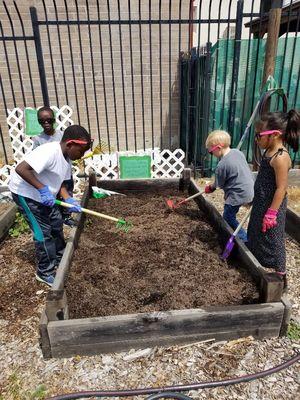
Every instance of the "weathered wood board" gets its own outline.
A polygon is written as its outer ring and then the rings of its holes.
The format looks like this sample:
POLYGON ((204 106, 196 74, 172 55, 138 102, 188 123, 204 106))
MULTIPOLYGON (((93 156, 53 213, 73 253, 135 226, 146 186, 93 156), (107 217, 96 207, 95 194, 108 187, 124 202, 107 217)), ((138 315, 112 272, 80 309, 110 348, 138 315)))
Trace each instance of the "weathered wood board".
POLYGON ((208 339, 222 340, 251 335, 258 338, 279 336, 284 310, 283 303, 275 303, 241 306, 219 307, 210 307, 199 309, 182 310, 144 314, 137 314, 74 320, 48 322, 48 332, 52 355, 54 357, 66 357, 76 355, 88 355, 126 350, 132 348, 138 348, 158 346, 169 346, 174 344, 195 342, 208 339))

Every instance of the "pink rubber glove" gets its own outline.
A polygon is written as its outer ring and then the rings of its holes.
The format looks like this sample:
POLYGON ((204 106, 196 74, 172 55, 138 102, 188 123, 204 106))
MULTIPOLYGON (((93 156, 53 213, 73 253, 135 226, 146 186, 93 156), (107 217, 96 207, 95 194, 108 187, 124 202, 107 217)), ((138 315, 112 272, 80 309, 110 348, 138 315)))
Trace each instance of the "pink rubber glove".
POLYGON ((276 226, 277 224, 277 218, 278 210, 276 210, 269 208, 266 213, 263 219, 262 228, 262 232, 264 233, 268 230, 276 226))
POLYGON ((208 194, 214 192, 216 189, 214 186, 209 184, 210 185, 206 185, 205 188, 205 193, 208 194))

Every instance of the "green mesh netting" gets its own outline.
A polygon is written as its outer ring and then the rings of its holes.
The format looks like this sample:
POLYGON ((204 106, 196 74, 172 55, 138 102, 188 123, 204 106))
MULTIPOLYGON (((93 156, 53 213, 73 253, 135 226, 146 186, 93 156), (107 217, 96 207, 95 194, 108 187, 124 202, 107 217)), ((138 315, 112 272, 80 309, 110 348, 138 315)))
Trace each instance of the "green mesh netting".
MULTIPOLYGON (((253 39, 251 40, 242 40, 241 42, 236 104, 233 132, 231 131, 233 147, 237 145, 242 134, 255 106, 260 96, 260 91, 262 84, 266 39, 253 39)), ((229 115, 231 96, 231 88, 234 48, 234 40, 221 39, 212 47, 212 72, 209 121, 209 131, 215 129, 219 129, 229 130, 229 115)), ((288 109, 293 108, 300 109, 300 93, 298 85, 300 59, 298 55, 300 54, 300 38, 289 37, 291 38, 280 38, 278 42, 278 47, 274 77, 279 87, 283 88, 288 97, 288 109)), ((248 161, 252 162, 253 132, 253 128, 248 138, 242 146, 248 161)), ((271 103, 271 111, 281 109, 281 105, 274 96, 271 103)), ((213 169, 217 160, 209 160, 210 165, 213 169)), ((300 154, 298 153, 295 160, 300 161, 300 154)))

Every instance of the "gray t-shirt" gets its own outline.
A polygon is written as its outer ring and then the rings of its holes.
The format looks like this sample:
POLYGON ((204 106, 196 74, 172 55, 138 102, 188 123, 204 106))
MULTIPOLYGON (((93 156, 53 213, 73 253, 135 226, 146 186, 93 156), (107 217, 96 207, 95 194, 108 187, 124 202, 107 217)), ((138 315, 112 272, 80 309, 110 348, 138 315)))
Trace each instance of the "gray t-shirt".
POLYGON ((234 206, 240 205, 251 202, 253 200, 254 192, 254 178, 243 153, 236 149, 230 149, 229 153, 222 157, 217 166, 215 173, 215 186, 224 190, 224 195, 225 203, 234 206))
POLYGON ((63 131, 56 129, 53 135, 48 135, 44 132, 32 138, 33 142, 33 149, 34 149, 43 144, 53 142, 60 142, 63 136, 63 131))

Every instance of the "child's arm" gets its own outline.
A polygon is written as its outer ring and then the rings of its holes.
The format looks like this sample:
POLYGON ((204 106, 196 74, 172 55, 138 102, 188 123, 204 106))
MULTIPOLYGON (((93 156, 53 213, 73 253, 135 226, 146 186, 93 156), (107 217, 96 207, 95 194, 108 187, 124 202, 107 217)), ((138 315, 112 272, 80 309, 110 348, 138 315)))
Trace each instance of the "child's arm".
POLYGON ((62 197, 65 201, 68 198, 70 198, 70 194, 69 193, 64 185, 62 185, 59 192, 60 197, 62 197))
POLYGON ((40 189, 44 187, 45 185, 38 180, 35 176, 33 168, 25 161, 23 161, 17 166, 15 171, 28 183, 34 187, 39 190, 40 189))
POLYGON ((46 206, 52 207, 55 203, 55 199, 53 195, 47 185, 45 185, 39 181, 36 177, 34 173, 34 169, 25 161, 22 161, 16 168, 16 173, 22 177, 25 181, 34 187, 39 191, 41 198, 41 203, 46 206))
POLYGON ((60 189, 59 195, 63 198, 65 202, 72 205, 73 207, 68 209, 71 212, 76 212, 78 213, 82 211, 79 202, 74 199, 73 196, 72 198, 64 185, 62 185, 60 189))
POLYGON ((290 156, 286 153, 284 153, 279 156, 275 157, 271 162, 271 166, 274 168, 276 180, 276 190, 272 202, 265 215, 263 219, 262 226, 262 232, 266 232, 267 230, 272 228, 277 225, 277 218, 278 210, 286 194, 288 183, 288 171, 290 167, 290 156))
POLYGON ((273 209, 278 210, 286 194, 288 185, 288 171, 290 167, 290 156, 286 153, 281 154, 283 155, 279 155, 272 160, 271 165, 274 168, 276 180, 276 189, 270 208, 273 209))

